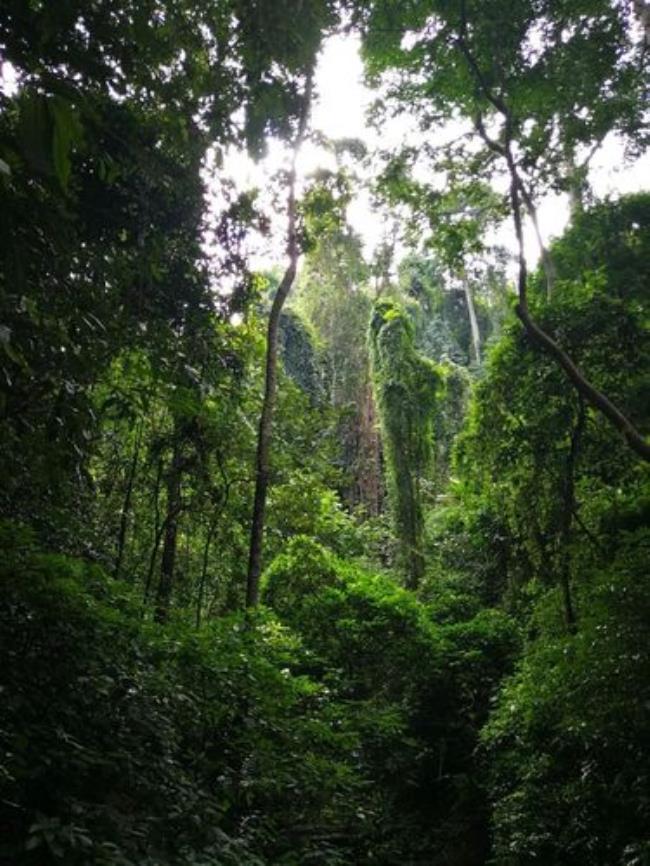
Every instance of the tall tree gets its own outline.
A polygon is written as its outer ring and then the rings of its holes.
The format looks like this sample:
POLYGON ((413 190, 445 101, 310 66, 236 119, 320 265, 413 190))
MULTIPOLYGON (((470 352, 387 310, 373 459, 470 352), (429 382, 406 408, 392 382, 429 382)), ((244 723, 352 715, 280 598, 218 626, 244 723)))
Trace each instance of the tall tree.
POLYGON ((470 327, 473 354, 476 365, 480 367, 481 361, 481 339, 473 292, 466 270, 463 268, 460 276, 466 303, 470 327))
POLYGON ((259 600, 259 583, 261 574, 266 502, 269 480, 273 417, 276 397, 279 325, 282 309, 295 281, 300 253, 300 247, 297 206, 297 161, 306 133, 312 99, 313 77, 313 58, 304 75, 304 88, 296 133, 292 148, 292 159, 287 181, 287 265, 273 300, 268 320, 265 368, 264 393, 259 424, 255 474, 255 489, 251 527, 247 578, 246 607, 256 606, 259 600))
MULTIPOLYGON (((457 117, 472 125, 476 137, 470 147, 465 138, 437 150, 445 156, 438 164, 444 166, 452 158, 454 169, 446 172, 449 180, 465 168, 470 175, 487 176, 493 169, 505 170, 509 183, 508 201, 519 248, 518 304, 516 311, 531 340, 556 360, 584 400, 608 419, 640 457, 650 461, 650 445, 616 404, 591 383, 554 336, 544 331, 533 317, 528 300, 528 277, 523 248, 523 222, 527 213, 537 231, 536 198, 542 190, 562 188, 566 149, 591 148, 613 130, 623 135, 637 148, 648 138, 647 117, 644 107, 649 72, 644 61, 645 40, 635 35, 636 21, 629 7, 598 0, 583 4, 515 0, 508 4, 467 0, 431 4, 419 2, 398 9, 394 4, 379 0, 367 4, 365 50, 371 72, 378 74, 391 67, 399 72, 392 93, 419 106, 424 126, 430 126, 432 116, 457 117)), ((549 285, 553 282, 552 256, 541 248, 549 285)))
POLYGON ((431 459, 433 414, 440 377, 434 364, 421 356, 415 350, 412 322, 394 302, 381 301, 376 304, 371 320, 369 338, 374 382, 388 471, 389 493, 396 531, 400 546, 400 563, 410 587, 416 588, 424 573, 422 481, 431 459))
MULTIPOLYGON (((339 417, 337 434, 341 442, 341 460, 345 474, 343 498, 350 507, 361 506, 370 514, 377 515, 380 511, 383 492, 380 443, 374 398, 369 367, 369 348, 367 342, 359 339, 359 334, 365 332, 372 305, 369 282, 370 270, 363 257, 361 238, 344 222, 342 229, 329 233, 319 232, 315 247, 308 251, 294 301, 295 306, 313 327, 323 346, 328 398, 339 417)), ((351 196, 343 195, 344 206, 351 196)))

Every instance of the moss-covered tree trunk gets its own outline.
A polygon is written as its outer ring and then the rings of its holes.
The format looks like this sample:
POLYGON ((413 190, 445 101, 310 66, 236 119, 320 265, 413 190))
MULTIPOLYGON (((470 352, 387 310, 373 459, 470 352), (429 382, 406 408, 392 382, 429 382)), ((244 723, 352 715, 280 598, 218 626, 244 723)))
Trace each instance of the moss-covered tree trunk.
POLYGON ((381 442, 379 437, 377 411, 371 383, 369 380, 364 385, 361 397, 358 419, 357 454, 357 466, 356 470, 358 494, 358 500, 365 508, 370 516, 376 516, 380 514, 382 506, 383 492, 381 457, 381 442))
POLYGON ((425 564, 423 548, 423 514, 421 498, 421 479, 429 466, 432 450, 432 421, 439 376, 434 365, 415 351, 412 324, 400 308, 391 302, 380 302, 375 307, 370 326, 370 348, 375 392, 377 398, 387 472, 389 498, 400 549, 400 561, 408 587, 415 588, 424 574, 425 564))

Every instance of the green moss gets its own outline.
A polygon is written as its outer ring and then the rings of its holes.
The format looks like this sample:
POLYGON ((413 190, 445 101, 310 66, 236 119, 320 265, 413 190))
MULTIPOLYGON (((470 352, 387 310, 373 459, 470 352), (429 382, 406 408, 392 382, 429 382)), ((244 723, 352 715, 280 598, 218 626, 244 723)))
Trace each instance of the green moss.
POLYGON ((422 549, 423 519, 420 489, 420 482, 431 461, 433 440, 432 425, 441 376, 435 364, 419 355, 415 349, 413 326, 399 306, 389 301, 382 301, 375 306, 370 325, 370 346, 375 394, 379 410, 388 477, 389 495, 401 551, 401 565, 411 586, 416 585, 423 574, 424 562, 422 549))

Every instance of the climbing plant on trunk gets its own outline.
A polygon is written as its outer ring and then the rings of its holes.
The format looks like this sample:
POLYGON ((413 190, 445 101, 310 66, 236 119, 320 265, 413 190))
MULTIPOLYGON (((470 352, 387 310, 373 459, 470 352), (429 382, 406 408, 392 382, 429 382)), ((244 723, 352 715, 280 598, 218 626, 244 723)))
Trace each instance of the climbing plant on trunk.
POLYGON ((421 482, 432 455, 432 420, 440 378, 435 365, 415 352, 413 325, 400 308, 390 301, 376 303, 370 325, 370 349, 375 389, 387 466, 389 496, 400 547, 400 560, 408 585, 414 589, 424 574, 423 535, 423 519, 421 482))

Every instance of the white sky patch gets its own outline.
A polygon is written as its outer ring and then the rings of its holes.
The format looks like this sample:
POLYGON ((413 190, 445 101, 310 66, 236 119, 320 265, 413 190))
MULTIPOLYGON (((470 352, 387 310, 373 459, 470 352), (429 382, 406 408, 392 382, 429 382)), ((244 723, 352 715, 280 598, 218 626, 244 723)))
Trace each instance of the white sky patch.
POLYGON ((15 96, 18 91, 18 82, 15 68, 9 62, 5 61, 0 64, 0 92, 5 96, 9 98, 15 96))
POLYGON ((335 36, 327 41, 320 56, 316 78, 316 87, 318 98, 313 110, 312 121, 314 128, 322 130, 331 138, 355 137, 368 140, 368 133, 365 114, 373 99, 373 95, 363 83, 364 71, 359 51, 360 43, 358 37, 335 36))
MULTIPOLYGON (((320 56, 315 78, 315 97, 312 110, 311 127, 315 132, 322 132, 329 139, 358 138, 371 147, 377 144, 377 137, 366 123, 366 112, 375 95, 363 84, 364 71, 359 51, 360 43, 358 37, 333 37, 326 43, 320 56)), ((263 160, 256 162, 243 152, 232 147, 225 155, 223 171, 233 179, 238 190, 257 188, 260 204, 267 207, 272 215, 272 238, 265 241, 260 240, 250 256, 253 269, 267 269, 282 262, 282 253, 285 225, 282 212, 270 201, 272 178, 280 171, 289 167, 290 151, 275 139, 268 143, 267 154, 263 160)), ((362 237, 369 256, 385 236, 385 218, 373 208, 368 189, 358 188, 348 211, 348 217, 352 226, 362 237)), ((298 176, 304 179, 320 168, 335 170, 336 164, 335 157, 324 148, 308 141, 303 145, 298 162, 298 176)))

